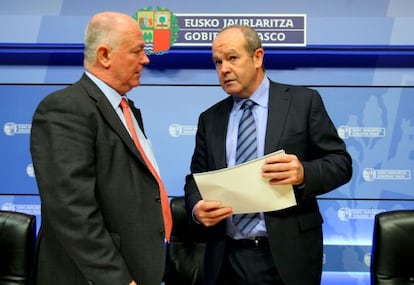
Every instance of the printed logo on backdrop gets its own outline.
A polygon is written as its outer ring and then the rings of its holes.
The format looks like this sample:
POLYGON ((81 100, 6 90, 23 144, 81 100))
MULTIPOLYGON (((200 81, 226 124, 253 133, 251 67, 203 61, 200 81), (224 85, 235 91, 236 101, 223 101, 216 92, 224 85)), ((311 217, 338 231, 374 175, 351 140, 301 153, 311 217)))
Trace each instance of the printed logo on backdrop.
POLYGON ((31 163, 27 165, 26 169, 26 173, 28 176, 29 177, 33 178, 35 177, 34 168, 32 163, 31 163))
POLYGON ((373 209, 343 208, 339 208, 337 212, 338 217, 341 221, 358 220, 373 220, 375 216, 376 215, 381 212, 385 212, 385 209, 373 209))
POLYGON ((195 135, 197 130, 197 126, 193 125, 185 125, 175 124, 171 124, 169 127, 169 133, 171 137, 189 136, 193 136, 195 135))
POLYGON ((357 127, 345 126, 341 126, 339 127, 338 128, 338 134, 342 139, 355 138, 355 137, 360 138, 368 138, 385 137, 386 131, 385 133, 385 128, 381 127, 357 127))
MULTIPOLYGON (((363 179, 367 182, 372 182, 377 180, 402 181, 409 181, 412 179, 411 170, 409 169, 385 169, 363 168, 362 175, 363 179)), ((383 127, 353 127, 345 125, 338 128, 338 134, 342 139, 357 138, 384 138, 386 135, 386 129, 383 127)))
POLYGON ((370 182, 372 182, 376 180, 411 180, 411 170, 409 169, 384 169, 365 168, 363 171, 362 175, 365 181, 370 182))
POLYGON ((197 14, 174 14, 169 10, 158 6, 154 11, 150 6, 139 10, 132 16, 138 23, 143 32, 146 47, 145 51, 149 55, 153 54, 160 55, 167 53, 171 46, 198 47, 205 46, 210 46, 215 37, 222 28, 232 25, 246 25, 255 29, 258 33, 262 41, 263 46, 277 47, 280 46, 306 46, 306 14, 197 14))
POLYGON ((3 129, 4 133, 8 136, 13 136, 17 134, 30 134, 31 126, 31 124, 17 124, 13 122, 6 122, 3 127, 3 129))
POLYGON ((7 211, 11 211, 24 213, 32 215, 40 215, 41 210, 40 212, 41 207, 40 204, 16 204, 8 202, 1 205, 1 210, 7 211))
POLYGON ((365 265, 369 268, 371 264, 371 253, 369 252, 365 254, 363 260, 365 265))

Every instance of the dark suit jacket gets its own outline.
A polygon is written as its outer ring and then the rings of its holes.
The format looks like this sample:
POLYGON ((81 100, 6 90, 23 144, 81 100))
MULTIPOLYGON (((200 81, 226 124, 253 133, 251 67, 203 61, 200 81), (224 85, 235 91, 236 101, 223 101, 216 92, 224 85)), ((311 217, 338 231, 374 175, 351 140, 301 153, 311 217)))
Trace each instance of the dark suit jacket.
MULTIPOLYGON (((269 95, 269 106, 265 145, 265 155, 282 148, 289 154, 295 154, 303 164, 305 176, 304 189, 294 186, 297 206, 284 210, 265 213, 265 219, 271 251, 274 258, 274 263, 286 285, 313 285, 320 284, 323 248, 322 226, 323 220, 317 204, 316 195, 324 194, 349 181, 352 174, 352 162, 343 142, 338 136, 336 129, 328 115, 318 92, 304 87, 278 84, 271 81, 269 95)), ((234 101, 230 96, 202 113, 199 118, 196 140, 196 145, 191 164, 191 172, 196 173, 226 168, 226 135, 229 116, 234 101)), ((208 228, 208 239, 205 256, 205 284, 212 285, 219 273, 223 258, 225 247, 225 223, 221 222, 216 226, 208 228)), ((185 189, 187 211, 190 216, 194 205, 202 198, 191 175, 187 175, 185 189)))
MULTIPOLYGON (((165 256, 163 222, 158 185, 116 113, 105 96, 87 76, 83 75, 80 80, 71 86, 47 96, 39 105, 34 115, 31 132, 31 151, 36 177, 41 198, 42 220, 38 243, 37 274, 37 285, 70 284, 97 284, 101 285, 128 284, 133 278, 138 284, 159 285, 163 274, 165 256)), ((140 111, 131 106, 140 124, 142 126, 140 111)))

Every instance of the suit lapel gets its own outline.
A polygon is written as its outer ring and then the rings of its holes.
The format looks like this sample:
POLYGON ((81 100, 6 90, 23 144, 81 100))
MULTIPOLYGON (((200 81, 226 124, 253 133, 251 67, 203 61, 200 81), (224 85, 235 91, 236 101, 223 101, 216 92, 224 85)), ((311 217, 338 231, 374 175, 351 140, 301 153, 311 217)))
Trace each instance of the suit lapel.
POLYGON ((269 92, 268 115, 266 132, 265 147, 264 151, 266 155, 267 154, 277 150, 280 148, 280 140, 282 132, 284 128, 290 103, 290 98, 287 86, 275 83, 271 81, 269 92))
MULTIPOLYGON (((146 164, 136 147, 128 132, 124 126, 110 103, 100 89, 84 74, 81 80, 83 85, 87 90, 87 94, 95 100, 98 109, 102 115, 103 119, 111 126, 114 131, 118 134, 120 138, 127 146, 136 157, 145 165, 146 164)), ((142 125, 142 119, 141 122, 142 125)))
POLYGON ((214 114, 214 119, 212 137, 211 139, 212 143, 212 149, 214 149, 213 155, 216 166, 217 169, 223 168, 227 166, 226 145, 226 140, 228 125, 229 116, 233 105, 233 100, 231 96, 229 96, 220 107, 216 111, 214 114))
POLYGON ((147 138, 147 136, 146 136, 143 124, 142 116, 140 110, 141 109, 136 108, 134 104, 134 101, 130 100, 128 100, 130 107, 131 110, 134 115, 141 130, 145 137, 147 138))

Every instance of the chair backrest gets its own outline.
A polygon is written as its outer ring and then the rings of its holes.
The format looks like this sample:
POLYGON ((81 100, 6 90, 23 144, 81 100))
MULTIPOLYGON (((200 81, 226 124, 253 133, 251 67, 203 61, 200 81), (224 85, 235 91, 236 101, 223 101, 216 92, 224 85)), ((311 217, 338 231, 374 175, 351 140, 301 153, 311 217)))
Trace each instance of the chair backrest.
POLYGON ((0 211, 0 285, 18 285, 29 284, 31 272, 34 260, 36 237, 36 216, 17 212, 7 211, 0 211))
POLYGON ((396 210, 380 213, 375 216, 373 237, 371 259, 371 285, 391 285, 414 284, 414 210, 396 210))
POLYGON ((190 223, 186 213, 184 197, 173 197, 170 203, 173 220, 173 226, 170 244, 167 246, 167 258, 166 273, 164 277, 164 281, 165 285, 197 285, 202 284, 202 272, 205 243, 205 229, 200 225, 190 223))

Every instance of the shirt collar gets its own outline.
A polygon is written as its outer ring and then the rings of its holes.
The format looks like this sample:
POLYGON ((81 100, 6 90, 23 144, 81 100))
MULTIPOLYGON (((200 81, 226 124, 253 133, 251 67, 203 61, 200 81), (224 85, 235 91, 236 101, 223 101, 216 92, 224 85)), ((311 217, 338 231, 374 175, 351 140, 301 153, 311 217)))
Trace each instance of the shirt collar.
POLYGON ((119 107, 121 100, 124 97, 120 94, 114 89, 97 77, 89 72, 85 71, 85 73, 98 87, 103 93, 113 107, 115 109, 119 107))
MULTIPOLYGON (((249 99, 255 102, 256 104, 261 106, 267 108, 268 104, 268 94, 270 83, 269 79, 265 76, 262 81, 258 88, 256 90, 248 99, 249 99)), ((233 97, 234 103, 234 107, 238 110, 241 106, 247 99, 240 99, 234 96, 233 97)))

